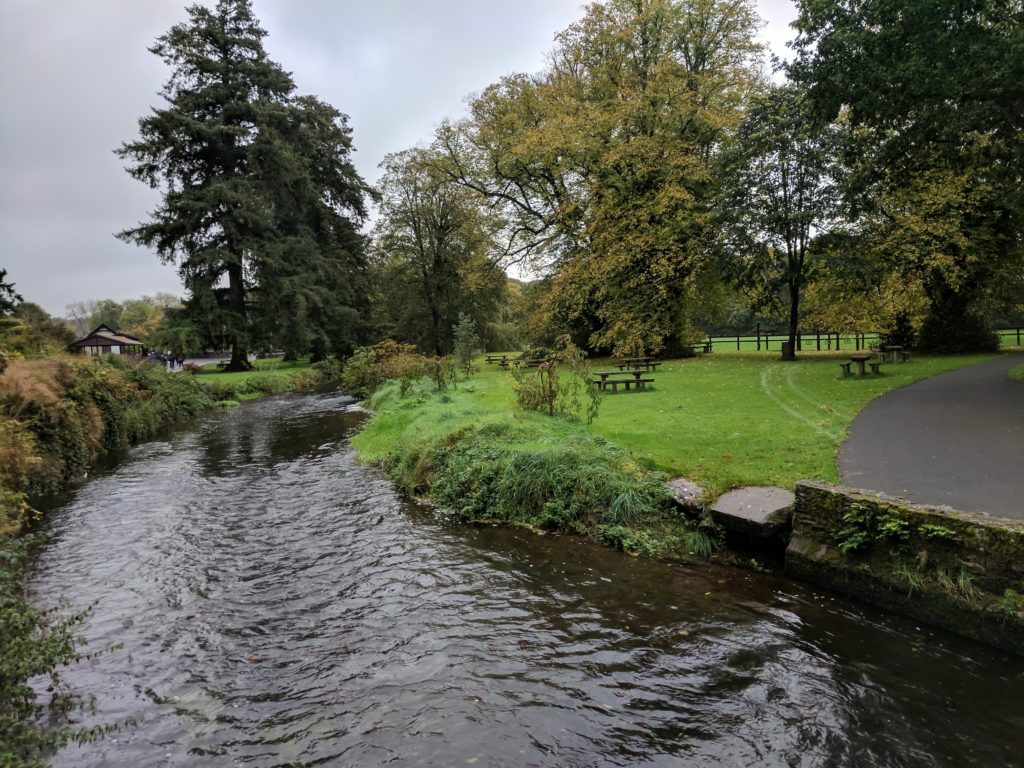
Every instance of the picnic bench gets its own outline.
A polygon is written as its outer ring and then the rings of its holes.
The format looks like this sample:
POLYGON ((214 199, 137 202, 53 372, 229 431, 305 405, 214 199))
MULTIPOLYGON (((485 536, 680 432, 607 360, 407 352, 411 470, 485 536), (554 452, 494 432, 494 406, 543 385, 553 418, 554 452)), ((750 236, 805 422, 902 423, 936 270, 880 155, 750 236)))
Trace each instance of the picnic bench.
POLYGON ((507 363, 507 355, 503 354, 488 354, 485 359, 487 364, 502 363, 507 363))
POLYGON ((638 369, 626 371, 620 369, 615 371, 600 371, 592 373, 592 382, 602 393, 611 387, 612 392, 616 392, 620 383, 627 392, 633 389, 640 391, 645 389, 647 384, 655 382, 653 377, 644 377, 646 370, 638 369))
POLYGON ((653 358, 623 358, 621 363, 616 364, 620 371, 624 371, 627 369, 650 371, 656 371, 661 362, 653 358))
POLYGON ((230 363, 230 360, 222 360, 216 363, 217 367, 217 368, 222 370, 226 368, 230 363))
POLYGON ((843 378, 848 378, 851 374, 851 366, 857 365, 857 376, 863 376, 866 374, 865 367, 865 363, 869 364, 872 375, 880 375, 881 360, 869 362, 871 354, 853 354, 849 356, 849 362, 839 363, 842 373, 843 378))
POLYGON ((689 346, 691 350, 695 353, 699 351, 706 353, 711 353, 713 350, 712 340, 709 338, 703 341, 692 343, 689 346))
POLYGON ((907 362, 910 358, 910 351, 905 349, 900 345, 885 345, 879 352, 879 357, 881 362, 907 362))

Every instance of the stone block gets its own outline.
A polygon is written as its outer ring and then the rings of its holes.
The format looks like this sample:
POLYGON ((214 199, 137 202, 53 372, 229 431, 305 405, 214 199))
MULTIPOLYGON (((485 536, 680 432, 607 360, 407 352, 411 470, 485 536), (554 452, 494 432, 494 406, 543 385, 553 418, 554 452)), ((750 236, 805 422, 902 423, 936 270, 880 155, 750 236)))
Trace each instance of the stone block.
POLYGON ((717 523, 727 530, 756 538, 769 539, 783 535, 788 531, 795 498, 793 492, 777 487, 747 487, 728 492, 720 497, 711 509, 712 516, 717 523))

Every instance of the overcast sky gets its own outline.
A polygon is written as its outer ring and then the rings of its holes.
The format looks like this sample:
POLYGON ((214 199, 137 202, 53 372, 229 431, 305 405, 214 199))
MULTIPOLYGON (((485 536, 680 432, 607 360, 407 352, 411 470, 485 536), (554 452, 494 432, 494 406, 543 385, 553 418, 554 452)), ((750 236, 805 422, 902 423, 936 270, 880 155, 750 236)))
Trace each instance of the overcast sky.
MULTIPOLYGON (((156 94, 170 73, 147 49, 157 37, 185 18, 186 0, 0 0, 0 263, 23 297, 60 316, 70 302, 106 298, 123 300, 161 291, 183 293, 175 268, 161 265, 153 252, 115 240, 113 233, 142 221, 157 203, 156 193, 128 176, 111 150, 137 134, 137 119, 162 102, 156 94)), ((582 15, 583 2, 567 0, 253 0, 255 12, 270 36, 264 41, 270 56, 293 74, 300 92, 313 94, 349 115, 354 134, 355 163, 363 178, 375 182, 383 155, 428 140, 440 120, 462 114, 466 97, 511 72, 535 72, 542 69, 555 34, 582 15)), ((791 0, 758 0, 766 25, 762 36, 775 52, 783 56, 795 13, 791 0)))

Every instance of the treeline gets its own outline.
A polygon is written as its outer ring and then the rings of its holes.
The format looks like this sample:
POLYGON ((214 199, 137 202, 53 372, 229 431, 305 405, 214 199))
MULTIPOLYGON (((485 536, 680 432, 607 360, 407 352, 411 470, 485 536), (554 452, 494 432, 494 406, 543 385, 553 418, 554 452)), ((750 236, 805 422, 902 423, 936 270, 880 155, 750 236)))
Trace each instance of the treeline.
POLYGON ((540 344, 568 332, 581 347, 600 352, 676 351, 693 338, 739 317, 836 331, 877 329, 923 348, 952 351, 995 347, 991 321, 1020 310, 1024 267, 1021 244, 1021 87, 1017 65, 1022 47, 1022 3, 991 0, 907 5, 900 0, 799 3, 794 61, 770 77, 755 35, 759 22, 752 2, 729 0, 609 0, 589 6, 582 19, 559 34, 544 72, 508 75, 472 99, 467 116, 444 122, 427 145, 390 156, 384 163, 381 213, 374 239, 380 331, 440 352, 440 339, 460 301, 485 323, 503 306, 489 268, 521 262, 541 275, 520 315, 524 334, 540 344))
POLYGON ((187 294, 182 309, 169 314, 169 349, 233 348, 231 368, 245 367, 248 350, 274 348, 293 356, 347 356, 358 346, 389 337, 436 355, 450 351, 458 315, 469 315, 490 349, 549 342, 565 333, 588 352, 672 353, 739 314, 785 324, 792 336, 801 325, 844 331, 878 329, 894 340, 947 351, 990 348, 992 319, 1019 310, 1024 273, 1021 231, 1022 0, 907 4, 902 0, 799 0, 793 61, 772 73, 756 34, 760 23, 753 0, 607 0, 588 5, 581 19, 560 33, 541 73, 508 75, 471 98, 466 115, 445 121, 421 145, 388 155, 376 189, 354 171, 348 117, 312 96, 298 94, 290 74, 267 57, 249 0, 220 0, 213 9, 197 6, 151 48, 172 70, 162 94, 166 104, 139 120, 139 136, 118 149, 132 175, 164 193, 152 219, 120 234, 178 266, 187 294), (507 270, 532 275, 529 285, 508 281, 507 270), (363 234, 371 204, 378 206, 372 233, 363 234))

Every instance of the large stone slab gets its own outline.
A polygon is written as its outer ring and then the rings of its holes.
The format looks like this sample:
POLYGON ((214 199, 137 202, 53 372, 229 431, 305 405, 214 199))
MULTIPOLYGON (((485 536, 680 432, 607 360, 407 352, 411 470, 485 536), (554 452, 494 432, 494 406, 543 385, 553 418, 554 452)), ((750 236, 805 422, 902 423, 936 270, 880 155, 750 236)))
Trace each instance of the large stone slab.
POLYGON ((727 530, 756 538, 771 539, 784 534, 789 528, 795 497, 791 491, 777 487, 747 487, 731 491, 721 496, 711 508, 713 520, 727 530))

